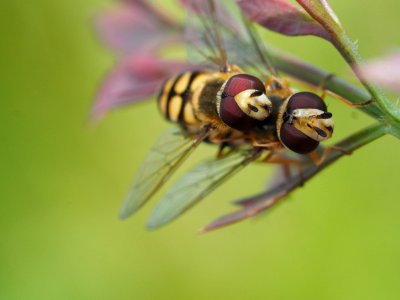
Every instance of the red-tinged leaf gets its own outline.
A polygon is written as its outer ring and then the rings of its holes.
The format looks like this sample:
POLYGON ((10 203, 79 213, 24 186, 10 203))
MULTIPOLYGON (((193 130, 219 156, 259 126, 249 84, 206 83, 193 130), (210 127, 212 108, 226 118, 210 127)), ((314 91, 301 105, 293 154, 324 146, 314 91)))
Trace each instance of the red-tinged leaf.
POLYGON ((235 201, 234 204, 244 207, 250 207, 257 203, 261 200, 267 197, 273 197, 281 192, 282 187, 287 186, 288 181, 291 181, 291 178, 298 175, 299 168, 295 166, 287 167, 283 166, 277 166, 274 173, 271 177, 271 179, 267 182, 266 189, 267 192, 264 192, 258 195, 235 201))
POLYGON ((286 0, 236 0, 245 15, 251 20, 270 30, 283 34, 291 36, 313 35, 321 37, 327 40, 331 39, 330 34, 317 22, 303 10, 286 0))
POLYGON ((400 52, 395 52, 388 55, 372 61, 363 65, 361 68, 361 70, 366 78, 378 85, 394 92, 400 93, 400 52))
POLYGON ((282 191, 272 196, 269 197, 264 194, 261 194, 248 199, 253 201, 250 206, 250 202, 245 205, 244 204, 244 208, 238 211, 224 216, 214 221, 201 229, 200 230, 201 233, 205 233, 225 226, 230 225, 245 219, 250 218, 262 212, 263 212, 271 207, 288 194, 288 192, 282 191))
POLYGON ((113 50, 120 54, 124 54, 137 53, 152 50, 159 48, 161 43, 178 39, 179 26, 162 13, 151 6, 146 1, 130 0, 123 3, 116 8, 106 11, 97 18, 96 27, 102 40, 113 50))
MULTIPOLYGON (((214 221, 200 230, 203 233, 211 231, 240 221, 254 216, 270 208, 298 187, 301 187, 310 179, 331 164, 345 155, 343 151, 333 151, 328 156, 320 165, 310 164, 299 173, 295 175, 266 191, 252 197, 235 202, 244 208, 242 209, 230 214, 224 216, 214 221)), ((379 123, 370 126, 352 135, 337 143, 335 146, 349 153, 385 135, 388 129, 383 125, 379 123)))
POLYGON ((105 79, 101 87, 92 110, 93 117, 98 118, 105 114, 110 109, 123 105, 135 103, 145 100, 149 97, 154 95, 158 90, 164 80, 180 72, 191 68, 188 64, 180 61, 166 61, 149 54, 136 54, 125 58, 119 62, 115 68, 105 79))
MULTIPOLYGON (((272 183, 266 191, 254 196, 236 201, 234 203, 244 208, 233 213, 221 217, 201 229, 200 231, 205 233, 206 232, 217 229, 221 227, 229 225, 254 216, 270 208, 296 188, 303 185, 304 181, 315 173, 318 167, 314 165, 306 169, 305 173, 293 175, 289 178, 285 178, 285 180, 281 180, 272 183)), ((285 175, 280 167, 279 172, 280 179, 283 179, 285 175)), ((295 171, 294 167, 292 171, 295 171)))

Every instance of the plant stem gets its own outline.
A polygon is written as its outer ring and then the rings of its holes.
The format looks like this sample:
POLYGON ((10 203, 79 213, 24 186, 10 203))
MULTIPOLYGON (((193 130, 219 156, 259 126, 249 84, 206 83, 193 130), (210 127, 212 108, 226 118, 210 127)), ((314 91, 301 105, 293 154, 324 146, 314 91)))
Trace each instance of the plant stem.
POLYGON ((393 102, 388 99, 381 90, 380 90, 366 79, 363 74, 359 69, 359 66, 364 62, 360 55, 355 44, 352 42, 344 31, 341 35, 334 38, 336 42, 336 47, 342 55, 344 59, 348 62, 354 73, 358 78, 371 95, 374 100, 378 103, 381 108, 389 118, 389 123, 393 123, 399 126, 400 124, 399 115, 395 106, 393 102))
MULTIPOLYGON (((327 77, 333 75, 325 71, 310 64, 288 55, 284 54, 280 51, 268 49, 274 64, 279 70, 297 79, 313 86, 319 86, 327 77)), ((325 88, 346 99, 355 104, 365 102, 370 99, 370 95, 366 92, 357 88, 336 76, 332 76, 326 83, 325 88)), ((378 120, 382 119, 382 110, 377 105, 373 104, 362 107, 359 107, 360 110, 378 120)))
POLYGON ((333 44, 352 69, 354 73, 371 95, 372 99, 376 101, 384 113, 382 116, 382 121, 394 126, 398 129, 400 128, 400 117, 398 109, 395 106, 381 91, 366 79, 360 71, 359 66, 363 63, 363 59, 359 53, 355 44, 349 37, 326 0, 296 0, 313 18, 315 20, 320 23, 331 36, 331 40, 333 44))
MULTIPOLYGON (((294 176, 271 189, 254 196, 243 201, 236 202, 243 207, 241 210, 235 212, 221 217, 211 223, 200 230, 200 232, 208 232, 240 221, 254 216, 270 208, 284 199, 291 192, 297 188, 303 186, 305 182, 309 180, 328 166, 345 155, 343 152, 333 151, 322 164, 318 165, 312 164, 299 174, 294 176)), ((334 145, 347 151, 352 152, 365 145, 383 136, 387 133, 388 128, 379 122, 356 133, 334 145)))

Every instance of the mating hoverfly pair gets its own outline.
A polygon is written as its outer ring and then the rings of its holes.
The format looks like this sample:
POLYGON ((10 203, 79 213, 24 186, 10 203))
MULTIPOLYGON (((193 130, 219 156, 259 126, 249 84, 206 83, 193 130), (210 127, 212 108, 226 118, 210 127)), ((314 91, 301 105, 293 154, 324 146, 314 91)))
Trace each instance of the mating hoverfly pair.
POLYGON ((232 22, 234 18, 212 1, 200 1, 189 17, 186 29, 188 52, 197 54, 218 66, 218 69, 204 68, 185 72, 167 80, 162 87, 158 99, 158 106, 163 116, 176 125, 165 133, 155 144, 146 158, 122 207, 120 218, 126 218, 139 209, 158 190, 189 155, 204 141, 219 146, 217 158, 203 163, 182 177, 166 194, 152 213, 148 224, 150 228, 158 227, 170 221, 204 197, 230 176, 237 172, 253 161, 286 165, 299 164, 299 160, 288 158, 287 151, 302 154, 310 154, 315 161, 315 152, 320 142, 330 138, 333 132, 332 114, 328 112, 322 96, 309 92, 294 92, 289 86, 288 81, 279 77, 252 25, 243 18, 241 23, 245 26, 240 27, 232 22), (239 65, 230 64, 231 60, 239 65))

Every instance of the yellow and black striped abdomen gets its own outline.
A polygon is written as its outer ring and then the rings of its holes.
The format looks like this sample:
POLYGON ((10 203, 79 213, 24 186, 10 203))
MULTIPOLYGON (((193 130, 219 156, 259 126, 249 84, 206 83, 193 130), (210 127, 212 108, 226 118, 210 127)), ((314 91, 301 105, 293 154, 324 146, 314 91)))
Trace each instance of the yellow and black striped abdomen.
POLYGON ((193 103, 193 93, 195 88, 194 84, 201 79, 203 73, 195 71, 193 72, 186 72, 171 78, 164 83, 159 94, 158 101, 159 108, 162 114, 170 121, 179 123, 182 125, 190 125, 198 123, 194 112, 193 103))

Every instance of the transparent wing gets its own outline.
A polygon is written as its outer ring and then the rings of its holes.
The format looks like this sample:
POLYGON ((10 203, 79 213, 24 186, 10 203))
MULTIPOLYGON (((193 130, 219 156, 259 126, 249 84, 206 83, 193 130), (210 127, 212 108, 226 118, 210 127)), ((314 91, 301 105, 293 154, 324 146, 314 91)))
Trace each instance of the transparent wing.
POLYGON ((221 32, 220 19, 224 12, 212 1, 205 0, 203 1, 190 0, 185 3, 187 10, 187 18, 185 26, 185 36, 187 52, 189 60, 195 63, 206 65, 210 64, 216 66, 222 71, 228 67, 228 59, 226 54, 224 42, 222 39, 221 32))
POLYGON ((276 71, 268 55, 268 53, 262 41, 258 36, 254 26, 241 14, 233 0, 229 0, 216 2, 211 0, 205 1, 199 1, 193 0, 186 4, 188 8, 188 15, 185 27, 185 37, 188 56, 190 61, 198 64, 207 65, 213 64, 223 71, 226 66, 230 64, 235 64, 249 72, 262 78, 264 78, 269 75, 277 75, 276 71))
POLYGON ((211 130, 205 129, 195 138, 191 138, 185 137, 180 129, 176 127, 172 127, 161 136, 156 142, 145 159, 123 204, 119 215, 123 219, 128 217, 138 210, 167 180, 171 175, 192 152, 208 135, 211 130))
POLYGON ((183 176, 167 193, 164 198, 160 201, 152 213, 148 223, 148 228, 157 228, 171 221, 202 199, 231 176, 259 157, 260 152, 256 150, 249 150, 251 151, 235 152, 217 160, 206 161, 196 167, 183 176))

